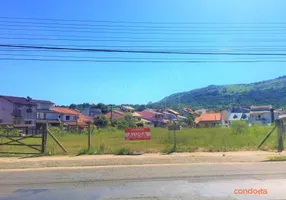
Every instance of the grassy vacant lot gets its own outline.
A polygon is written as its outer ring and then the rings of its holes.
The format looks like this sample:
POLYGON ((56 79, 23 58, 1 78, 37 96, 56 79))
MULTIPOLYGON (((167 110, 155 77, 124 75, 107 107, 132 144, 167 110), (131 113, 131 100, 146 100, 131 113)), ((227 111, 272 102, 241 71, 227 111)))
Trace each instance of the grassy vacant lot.
MULTIPOLYGON (((92 151, 86 151, 87 143, 87 133, 77 134, 66 132, 53 127, 49 128, 57 138, 63 145, 67 149, 69 154, 73 155, 78 154, 113 154, 146 153, 169 152, 173 144, 173 132, 168 131, 166 128, 151 128, 151 141, 125 141, 124 136, 124 131, 111 128, 108 129, 94 130, 92 134, 92 151)), ((231 128, 204 128, 198 129, 184 128, 177 132, 177 152, 183 152, 206 151, 210 152, 227 151, 250 150, 257 150, 258 145, 269 131, 271 130, 272 126, 264 127, 255 126, 246 128, 242 132, 238 132, 231 128)), ((60 148, 48 136, 47 148, 47 152, 52 155, 57 154, 63 154, 60 148)), ((261 148, 265 150, 275 150, 276 146, 276 133, 275 131, 261 148)), ((0 150, 13 151, 34 152, 26 147, 18 147, 12 146, 6 147, 0 146, 0 150)), ((40 143, 40 139, 28 139, 28 143, 40 143)))

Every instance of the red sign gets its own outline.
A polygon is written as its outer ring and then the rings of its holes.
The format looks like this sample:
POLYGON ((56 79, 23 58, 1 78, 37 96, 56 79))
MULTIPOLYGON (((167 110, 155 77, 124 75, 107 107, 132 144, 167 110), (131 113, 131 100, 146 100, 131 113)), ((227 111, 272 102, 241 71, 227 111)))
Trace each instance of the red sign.
POLYGON ((125 139, 128 140, 149 140, 151 139, 150 132, 150 128, 129 128, 125 129, 125 139))

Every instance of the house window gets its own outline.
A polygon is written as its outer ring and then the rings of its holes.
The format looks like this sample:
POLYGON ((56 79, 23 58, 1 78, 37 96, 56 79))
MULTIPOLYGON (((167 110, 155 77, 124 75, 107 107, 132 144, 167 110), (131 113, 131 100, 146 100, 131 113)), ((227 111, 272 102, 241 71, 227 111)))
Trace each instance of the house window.
POLYGON ((77 120, 77 116, 74 116, 74 120, 77 120))
POLYGON ((70 120, 70 116, 66 116, 66 119, 67 121, 70 120))
POLYGON ((261 115, 258 115, 258 119, 261 119, 261 115))

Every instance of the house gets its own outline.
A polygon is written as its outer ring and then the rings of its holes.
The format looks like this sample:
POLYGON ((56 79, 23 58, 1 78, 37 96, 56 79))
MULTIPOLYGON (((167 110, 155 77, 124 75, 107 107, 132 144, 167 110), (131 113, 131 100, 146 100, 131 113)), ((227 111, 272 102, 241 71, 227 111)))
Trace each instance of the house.
POLYGON ((135 110, 136 109, 130 106, 126 106, 122 105, 120 108, 121 111, 124 112, 134 112, 135 110))
POLYGON ((37 104, 31 101, 32 99, 28 97, 26 98, 22 97, 6 96, 1 95, 0 98, 0 124, 3 126, 7 125, 11 125, 15 127, 27 127, 32 126, 33 128, 36 124, 37 110, 37 104))
POLYGON ((141 121, 142 116, 137 112, 134 112, 131 114, 133 118, 139 121, 141 121))
POLYGON ((120 119, 124 119, 125 115, 125 113, 118 109, 114 109, 116 110, 112 110, 112 112, 109 112, 104 115, 104 116, 112 121, 115 121, 120 119))
POLYGON ((65 126, 69 129, 72 128, 78 128, 81 130, 88 127, 88 123, 91 122, 92 124, 93 120, 93 117, 89 116, 84 116, 86 115, 81 114, 79 110, 70 109, 70 108, 57 107, 53 107, 53 110, 58 114, 58 118, 63 124, 65 126))
POLYGON ((191 108, 184 107, 186 108, 181 109, 183 110, 181 111, 183 116, 187 116, 191 114, 193 115, 196 114, 191 108))
POLYGON ((195 110, 194 112, 199 115, 207 113, 207 109, 197 109, 199 110, 195 110))
POLYGON ((54 103, 50 101, 44 100, 38 100, 32 99, 32 102, 36 104, 37 106, 37 113, 36 122, 37 124, 46 123, 53 125, 58 125, 60 124, 59 115, 56 111, 53 110, 54 106, 54 103))
POLYGON ((229 117, 231 113, 230 109, 224 109, 220 111, 221 115, 221 125, 224 126, 228 127, 230 125, 229 118, 229 117))
POLYGON ((219 125, 221 125, 221 114, 219 113, 203 113, 205 114, 201 114, 198 118, 197 116, 194 121, 197 128, 198 127, 213 127, 219 125))
POLYGON ((84 109, 81 113, 86 116, 96 117, 102 115, 102 111, 100 109, 96 108, 93 108, 92 107, 84 109))
POLYGON ((176 111, 171 109, 167 109, 166 112, 170 113, 176 116, 180 114, 180 113, 176 111))
POLYGON ((279 119, 279 116, 284 115, 286 114, 286 110, 282 108, 283 109, 278 109, 274 110, 274 120, 279 119))
POLYGON ((274 122, 274 111, 271 105, 267 105, 269 106, 251 106, 250 108, 249 123, 252 124, 257 123, 263 125, 268 125, 274 122))
POLYGON ((81 114, 79 114, 77 121, 68 121, 64 122, 64 125, 70 128, 78 127, 81 130, 88 127, 88 123, 92 123, 94 122, 94 118, 90 116, 86 116, 81 114))
POLYGON ((247 113, 231 113, 228 118, 229 124, 231 125, 233 121, 245 121, 247 124, 249 121, 249 115, 251 114, 247 113))
POLYGON ((146 109, 140 112, 138 112, 142 117, 142 119, 150 121, 155 127, 162 125, 165 125, 168 121, 164 119, 164 114, 161 113, 151 109, 146 109))
POLYGON ((63 122, 74 122, 72 121, 76 122, 78 120, 80 113, 79 111, 73 109, 60 107, 53 107, 52 110, 56 112, 58 115, 58 119, 63 122))
POLYGON ((174 114, 166 111, 163 111, 162 114, 164 114, 164 119, 170 120, 170 121, 178 119, 176 118, 178 117, 174 114))

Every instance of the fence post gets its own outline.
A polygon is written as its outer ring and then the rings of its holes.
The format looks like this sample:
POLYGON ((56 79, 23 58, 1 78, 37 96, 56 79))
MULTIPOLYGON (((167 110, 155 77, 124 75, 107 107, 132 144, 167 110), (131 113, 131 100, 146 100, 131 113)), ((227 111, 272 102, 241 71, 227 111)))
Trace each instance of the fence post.
POLYGON ((174 151, 176 151, 176 130, 174 128, 174 151))
POLYGON ((46 151, 47 136, 48 124, 43 124, 42 135, 42 144, 41 153, 45 153, 46 151))
POLYGON ((88 150, 92 149, 91 148, 91 126, 90 128, 91 125, 89 121, 88 123, 88 150))
POLYGON ((284 127, 283 122, 284 121, 278 120, 276 122, 278 130, 277 133, 277 148, 278 152, 282 152, 283 150, 283 129, 284 129, 283 125, 284 127))

